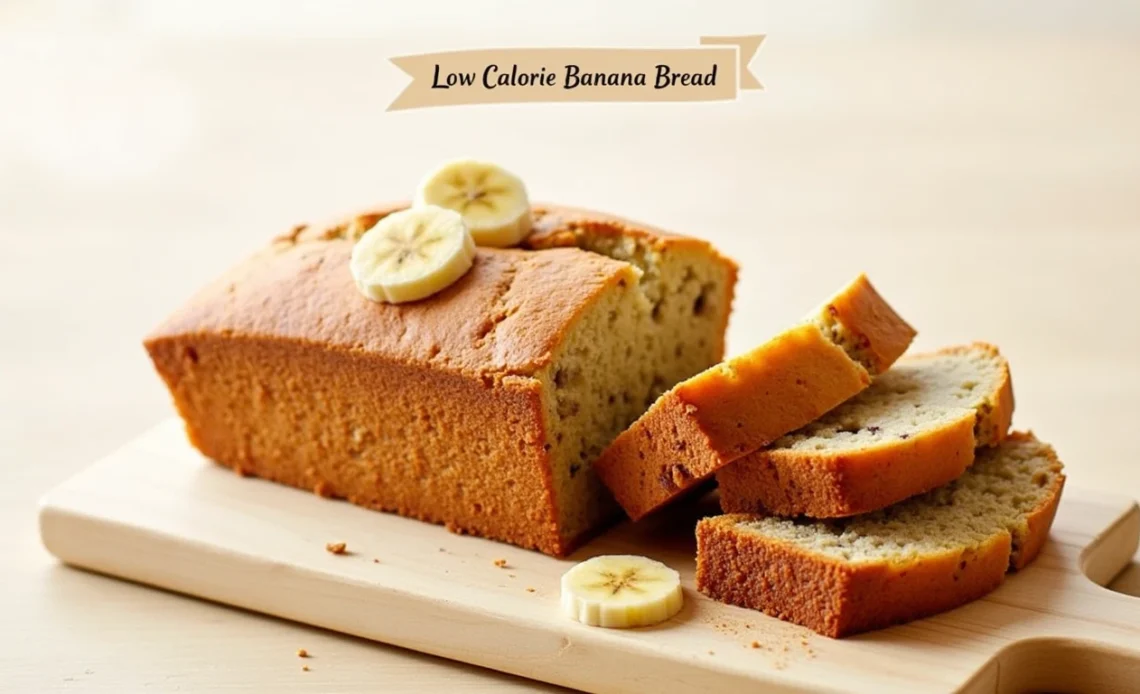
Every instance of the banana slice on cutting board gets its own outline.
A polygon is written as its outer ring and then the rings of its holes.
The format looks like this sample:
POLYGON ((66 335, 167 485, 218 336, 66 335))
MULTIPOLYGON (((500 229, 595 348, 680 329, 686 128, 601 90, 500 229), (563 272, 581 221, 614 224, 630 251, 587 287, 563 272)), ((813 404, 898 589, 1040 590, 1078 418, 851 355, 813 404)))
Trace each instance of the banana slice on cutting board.
POLYGON ((420 184, 415 197, 415 205, 435 205, 457 211, 461 214, 478 246, 508 247, 517 245, 531 230, 532 220, 527 191, 521 179, 495 164, 465 159, 448 162, 426 176, 420 184))
POLYGON ((595 557, 576 565, 563 575, 561 581, 561 598, 563 610, 570 618, 588 625, 615 628, 647 626, 665 621, 679 612, 683 603, 683 595, 678 572, 659 562, 645 557, 632 555, 611 555, 595 557))
POLYGON ((377 302, 400 303, 418 300, 439 292, 454 283, 471 268, 476 253, 474 241, 463 220, 457 212, 434 206, 407 209, 387 216, 362 235, 353 247, 350 263, 350 269, 357 286, 366 297, 377 302))

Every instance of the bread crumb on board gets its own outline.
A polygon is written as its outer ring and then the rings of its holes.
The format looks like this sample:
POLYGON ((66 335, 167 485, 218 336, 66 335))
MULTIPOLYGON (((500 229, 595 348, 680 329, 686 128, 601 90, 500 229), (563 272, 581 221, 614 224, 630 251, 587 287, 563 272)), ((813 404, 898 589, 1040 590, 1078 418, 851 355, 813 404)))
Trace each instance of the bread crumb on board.
POLYGON ((528 587, 524 590, 529 593, 533 593, 536 592, 536 589, 532 587, 528 587))
POLYGON ((345 542, 339 542, 331 543, 332 542, 326 544, 325 548, 327 552, 336 555, 343 555, 347 553, 347 546, 345 542))
POLYGON ((380 563, 380 560, 377 558, 373 558, 372 561, 373 563, 378 564, 380 563))
POLYGON ((310 671, 310 667, 307 665, 303 665, 301 669, 302 669, 302 671, 306 672, 310 671))
POLYGON ((508 565, 506 559, 498 558, 493 561, 494 565, 499 568, 507 568, 508 565))
POLYGON ((303 648, 299 648, 296 652, 296 655, 301 658, 306 658, 310 657, 310 656, 307 650, 303 648))

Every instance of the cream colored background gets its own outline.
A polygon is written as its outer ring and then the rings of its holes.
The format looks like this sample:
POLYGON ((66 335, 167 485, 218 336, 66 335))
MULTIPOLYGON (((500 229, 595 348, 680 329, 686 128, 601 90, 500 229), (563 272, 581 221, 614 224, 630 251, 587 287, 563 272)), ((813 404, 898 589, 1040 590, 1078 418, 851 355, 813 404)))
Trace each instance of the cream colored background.
MULTIPOLYGON (((525 177, 535 198, 592 206, 710 238, 744 266, 729 344, 741 351, 799 314, 862 269, 920 330, 919 348, 976 339, 998 342, 1014 364, 1018 424, 1054 442, 1068 464, 1072 484, 1140 496, 1140 454, 1133 443, 1140 413, 1140 137, 1140 10, 1135 3, 1033 4, 804 3, 681 6, 578 2, 574 11, 542 9, 531 3, 445 4, 295 3, 287 13, 268 3, 9 2, 0 4, 0 443, 4 480, 0 488, 0 688, 13 691, 243 688, 249 690, 494 690, 531 683, 58 567, 40 547, 34 520, 39 494, 170 413, 167 398, 138 344, 141 336, 194 289, 271 236, 296 223, 409 193, 421 171, 445 158, 466 154, 496 158, 525 177), (700 35, 769 33, 752 69, 768 89, 726 104, 494 106, 384 113, 405 80, 386 57, 426 51, 524 45, 691 46, 700 35), (303 646, 317 655, 304 674, 293 652, 303 646)), ((1140 594, 1140 571, 1122 580, 1140 594)))

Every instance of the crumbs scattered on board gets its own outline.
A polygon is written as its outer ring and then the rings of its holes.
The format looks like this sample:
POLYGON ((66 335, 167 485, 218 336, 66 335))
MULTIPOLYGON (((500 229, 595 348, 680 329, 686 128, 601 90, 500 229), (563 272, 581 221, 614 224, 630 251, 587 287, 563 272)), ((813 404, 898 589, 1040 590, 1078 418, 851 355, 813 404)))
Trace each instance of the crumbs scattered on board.
POLYGON ((493 560, 494 565, 499 568, 507 568, 508 564, 506 560, 501 558, 493 560))
POLYGON ((723 615, 720 615, 703 620, 719 633, 741 640, 741 644, 744 649, 758 651, 766 656, 775 669, 781 670, 789 666, 792 662, 806 658, 814 658, 816 654, 810 645, 809 637, 801 627, 780 623, 756 622, 746 621, 723 615))
POLYGON ((326 544, 325 548, 327 552, 336 555, 343 555, 347 554, 347 546, 345 542, 337 542, 333 543, 331 542, 326 544))

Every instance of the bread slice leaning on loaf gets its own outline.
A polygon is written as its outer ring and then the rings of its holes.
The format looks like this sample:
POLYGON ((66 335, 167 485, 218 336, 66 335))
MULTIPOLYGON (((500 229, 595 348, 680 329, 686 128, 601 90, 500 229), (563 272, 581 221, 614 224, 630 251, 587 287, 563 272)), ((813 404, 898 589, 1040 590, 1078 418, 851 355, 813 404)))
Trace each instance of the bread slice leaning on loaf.
POLYGON ((873 376, 886 370, 908 347, 916 332, 886 302, 862 274, 801 323, 748 352, 728 360, 674 386, 603 452, 594 467, 629 516, 636 520, 695 486, 729 463, 806 424, 868 387, 873 376))
POLYGON ((703 241, 585 210, 552 206, 534 207, 533 248, 479 248, 472 269, 447 289, 423 300, 399 305, 373 303, 358 292, 348 267, 354 241, 382 218, 407 206, 397 202, 329 224, 298 226, 200 292, 146 339, 146 349, 172 394, 192 443, 209 458, 242 472, 366 506, 446 525, 450 528, 561 556, 621 512, 590 466, 601 450, 665 389, 721 360, 736 273, 735 265, 703 241))
POLYGON ((805 427, 779 439, 770 447, 744 457, 716 473, 723 511, 821 518, 848 516, 879 509, 946 483, 959 476, 974 460, 976 447, 996 445, 1005 439, 1015 403, 1008 363, 992 344, 976 343, 903 358, 864 391, 805 427))
POLYGON ((756 609, 834 638, 931 615, 979 598, 1000 585, 1007 571, 1021 569, 1037 555, 1047 537, 1066 479, 1053 448, 1026 433, 1013 433, 999 446, 982 450, 973 466, 954 482, 873 513, 830 521, 795 520, 738 513, 706 518, 697 523, 697 590, 721 602, 756 609))

